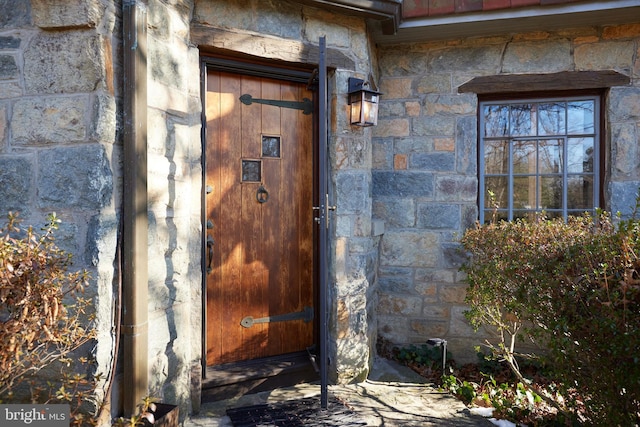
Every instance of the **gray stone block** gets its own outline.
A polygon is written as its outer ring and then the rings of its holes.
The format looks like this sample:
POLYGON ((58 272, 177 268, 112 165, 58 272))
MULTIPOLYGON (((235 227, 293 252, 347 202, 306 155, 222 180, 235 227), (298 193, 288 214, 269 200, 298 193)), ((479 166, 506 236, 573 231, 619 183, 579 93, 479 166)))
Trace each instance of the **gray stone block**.
POLYGON ((436 73, 448 73, 457 71, 464 72, 468 72, 468 70, 484 70, 497 73, 500 67, 502 51, 502 46, 497 45, 486 46, 455 48, 442 49, 434 52, 430 55, 429 70, 436 73))
POLYGON ((63 147, 39 151, 37 183, 38 191, 38 205, 44 209, 61 209, 74 208, 86 210, 101 209, 109 204, 113 190, 113 179, 109 164, 109 160, 106 156, 104 148, 98 144, 73 147, 63 147))
POLYGON ((404 228, 413 227, 415 224, 415 207, 413 199, 401 199, 393 197, 395 198, 377 199, 373 204, 373 213, 375 217, 384 219, 386 228, 404 228))
POLYGON ((610 211, 615 215, 619 212, 624 220, 630 218, 634 211, 636 204, 636 199, 639 197, 640 181, 628 181, 626 182, 611 182, 609 185, 609 192, 611 199, 610 206, 610 211))
POLYGON ((36 26, 47 29, 60 28, 95 27, 100 19, 100 12, 98 9, 96 0, 66 0, 62 1, 42 0, 31 0, 33 21, 36 26))
POLYGON ((429 203, 418 205, 417 225, 419 228, 434 229, 460 229, 461 221, 460 205, 450 204, 441 204, 429 203))
POLYGON ((11 125, 13 136, 13 142, 17 145, 28 145, 33 146, 57 143, 70 143, 84 141, 87 135, 85 119, 85 113, 87 109, 87 97, 60 97, 26 98, 18 100, 14 106, 11 125))
POLYGON ((432 174, 427 172, 393 172, 383 171, 375 172, 372 173, 373 191, 376 196, 393 196, 406 197, 410 196, 425 197, 432 197, 434 192, 434 178, 432 174))
POLYGON ((632 122, 626 122, 624 123, 615 123, 611 124, 611 159, 613 160, 611 170, 611 175, 613 179, 624 177, 630 177, 635 178, 640 177, 640 161, 638 141, 638 132, 636 124, 632 122))
POLYGON ((435 267, 438 261, 439 245, 437 233, 428 232, 423 230, 417 230, 415 231, 390 231, 385 234, 381 244, 381 265, 389 266, 408 267, 435 267))
POLYGON ((625 122, 630 121, 635 122, 640 121, 640 87, 616 87, 611 89, 609 103, 608 113, 610 122, 625 122))
POLYGON ((93 92, 104 78, 105 67, 104 62, 104 47, 98 35, 84 31, 71 31, 55 33, 44 33, 36 35, 24 52, 24 68, 25 88, 28 94, 66 93, 93 92))
POLYGON ((21 39, 16 37, 10 36, 0 36, 0 50, 18 49, 20 47, 21 39))
POLYGON ((4 216, 9 211, 18 211, 22 212, 22 217, 28 216, 28 212, 25 212, 30 204, 30 200, 34 192, 31 183, 33 172, 33 160, 27 157, 9 157, 0 157, 0 216, 4 216))
POLYGON ((0 55, 0 80, 4 80, 15 79, 19 77, 19 72, 18 67, 16 63, 15 57, 11 55, 0 55))
POLYGON ((567 39, 559 39, 561 40, 543 41, 532 41, 512 43, 508 44, 504 53, 502 69, 502 73, 532 73, 539 72, 549 73, 570 70, 573 65, 571 53, 571 42, 567 39))
POLYGON ((448 176, 437 176, 435 184, 435 198, 440 201, 471 202, 475 202, 477 198, 477 178, 473 176, 446 175, 448 176))
POLYGON ((475 175, 477 172, 477 120, 475 116, 465 116, 457 119, 456 128, 456 169, 458 173, 475 175))
POLYGON ((30 24, 30 17, 31 1, 0 0, 0 28, 17 28, 30 24))
POLYGON ((438 114, 436 115, 417 117, 412 120, 412 134, 420 136, 453 136, 454 134, 456 120, 454 116, 446 114, 438 114))
POLYGON ((364 173, 345 173, 339 175, 336 179, 336 192, 338 203, 340 207, 340 214, 357 214, 363 212, 370 203, 371 192, 370 185, 368 178, 364 173))
POLYGON ((418 169, 428 171, 441 172, 450 171, 454 171, 455 167, 455 153, 445 152, 447 153, 435 153, 415 154, 410 157, 409 165, 411 169, 418 169))

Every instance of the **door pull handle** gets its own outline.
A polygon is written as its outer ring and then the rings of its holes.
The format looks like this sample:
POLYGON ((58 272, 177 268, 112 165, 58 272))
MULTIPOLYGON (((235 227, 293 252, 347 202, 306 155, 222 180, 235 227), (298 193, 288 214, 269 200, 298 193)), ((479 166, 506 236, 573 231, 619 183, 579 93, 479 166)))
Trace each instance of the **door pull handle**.
POLYGON ((212 266, 213 256, 214 246, 215 242, 211 235, 208 235, 207 238, 206 243, 208 255, 207 272, 207 274, 211 272, 212 270, 212 266))

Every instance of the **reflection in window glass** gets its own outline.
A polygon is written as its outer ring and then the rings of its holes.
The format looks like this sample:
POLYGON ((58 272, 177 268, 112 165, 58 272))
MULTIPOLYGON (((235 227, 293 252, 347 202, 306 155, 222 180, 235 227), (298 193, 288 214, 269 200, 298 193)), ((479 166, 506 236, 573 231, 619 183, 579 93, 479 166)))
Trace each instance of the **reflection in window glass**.
POLYGON ((507 136, 509 133, 509 107, 501 105, 492 105, 484 108, 483 112, 484 126, 484 132, 485 136, 492 137, 507 136))
POLYGON ((513 205, 514 209, 537 209, 537 204, 536 196, 537 184, 535 176, 529 176, 525 177, 513 177, 513 205))
POLYGON ((496 141, 489 141, 485 144, 484 151, 484 155, 485 173, 494 174, 506 174, 509 170, 509 142, 506 140, 498 140, 496 141))
POLYGON ((556 135, 565 133, 565 127, 566 105, 564 102, 552 102, 554 103, 539 104, 538 108, 539 114, 539 135, 556 135))
POLYGON ((538 210, 563 209, 563 195, 562 176, 553 176, 551 177, 540 177, 540 203, 537 207, 538 210))
POLYGON ((585 211, 594 212, 597 205, 599 190, 599 144, 599 98, 591 96, 574 98, 480 102, 480 127, 483 131, 480 138, 480 160, 479 174, 480 186, 483 190, 480 196, 480 221, 487 221, 493 216, 497 205, 499 214, 509 220, 543 211, 548 215, 565 217, 570 214, 581 214, 585 211))
POLYGON ((567 192, 568 202, 568 209, 583 209, 581 210, 589 209, 593 204, 593 177, 590 175, 580 175, 578 176, 571 176, 568 180, 568 188, 567 192))
POLYGON ((515 141, 513 144, 513 174, 528 174, 536 172, 536 141, 515 141))
POLYGON ((508 206, 508 176, 494 176, 485 178, 485 185, 484 198, 485 202, 484 207, 491 209, 496 206, 505 208, 504 207, 508 206))
POLYGON ((594 138, 590 137, 588 138, 569 138, 567 143, 568 147, 567 151, 568 165, 568 173, 574 173, 593 172, 594 150, 594 138))
POLYGON ((588 100, 584 101, 569 102, 567 106, 568 116, 568 134, 589 134, 594 133, 595 101, 593 100, 588 100))
POLYGON ((548 174, 552 173, 554 174, 561 173, 563 169, 563 147, 562 140, 541 140, 539 143, 539 167, 538 172, 541 174, 548 174))
POLYGON ((512 105, 510 109, 510 136, 530 136, 536 134, 536 104, 520 104, 518 105, 512 105))

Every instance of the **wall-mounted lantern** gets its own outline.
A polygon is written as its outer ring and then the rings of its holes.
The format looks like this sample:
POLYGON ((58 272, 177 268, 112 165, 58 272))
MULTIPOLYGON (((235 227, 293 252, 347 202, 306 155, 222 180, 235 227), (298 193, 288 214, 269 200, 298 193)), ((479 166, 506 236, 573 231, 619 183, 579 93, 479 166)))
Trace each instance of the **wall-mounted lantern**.
POLYGON ((350 124, 365 127, 377 125, 378 111, 378 104, 381 93, 370 88, 370 83, 360 79, 354 78, 348 78, 348 84, 349 88, 348 95, 348 99, 350 107, 350 124))

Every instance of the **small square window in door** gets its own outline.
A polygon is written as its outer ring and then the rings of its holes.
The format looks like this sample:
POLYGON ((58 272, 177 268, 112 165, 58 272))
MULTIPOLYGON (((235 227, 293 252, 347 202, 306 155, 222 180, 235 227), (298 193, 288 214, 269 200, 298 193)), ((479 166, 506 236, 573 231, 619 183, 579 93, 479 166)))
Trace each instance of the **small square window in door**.
POLYGON ((261 182, 261 168, 262 164, 261 160, 242 160, 242 182, 261 182))
POLYGON ((281 138, 278 136, 272 136, 262 135, 262 157, 279 158, 281 155, 281 138))

